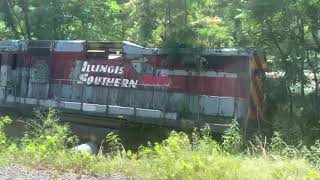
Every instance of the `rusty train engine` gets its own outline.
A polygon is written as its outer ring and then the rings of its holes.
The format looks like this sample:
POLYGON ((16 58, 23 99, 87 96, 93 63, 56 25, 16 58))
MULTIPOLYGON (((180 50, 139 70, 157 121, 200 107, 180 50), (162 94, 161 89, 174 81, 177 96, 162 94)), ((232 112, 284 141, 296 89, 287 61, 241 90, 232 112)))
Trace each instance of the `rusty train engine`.
POLYGON ((148 124, 178 128, 191 128, 209 124, 213 132, 220 132, 228 128, 232 119, 237 119, 244 131, 253 124, 258 125, 263 121, 263 96, 261 74, 264 74, 265 64, 265 58, 264 54, 253 49, 236 49, 232 48, 212 49, 176 49, 172 56, 172 49, 158 48, 147 48, 128 42, 59 41, 36 41, 8 40, 0 42, 0 61, 1 65, 0 94, 0 106, 13 108, 20 107, 36 107, 40 106, 57 108, 67 116, 79 117, 78 122, 91 125, 116 127, 125 122, 148 124))

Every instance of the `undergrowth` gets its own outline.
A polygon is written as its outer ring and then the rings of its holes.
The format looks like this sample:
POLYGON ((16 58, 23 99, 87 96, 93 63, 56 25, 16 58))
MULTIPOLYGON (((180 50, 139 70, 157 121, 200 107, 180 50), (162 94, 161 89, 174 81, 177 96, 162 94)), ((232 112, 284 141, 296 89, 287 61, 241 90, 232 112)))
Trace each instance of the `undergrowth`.
POLYGON ((288 145, 283 141, 280 133, 275 133, 269 141, 261 135, 257 135, 249 141, 243 141, 236 120, 229 130, 224 134, 221 145, 213 139, 208 126, 201 129, 195 129, 191 136, 181 132, 173 131, 167 139, 162 142, 141 146, 137 152, 125 149, 116 133, 107 134, 103 144, 108 143, 108 153, 101 148, 97 155, 93 155, 86 151, 76 151, 72 148, 79 144, 77 139, 71 132, 68 126, 57 124, 58 117, 53 109, 46 112, 37 112, 38 120, 28 122, 28 130, 23 139, 17 140, 7 140, 3 127, 12 121, 9 117, 0 118, 0 164, 5 165, 13 163, 38 168, 52 169, 58 171, 69 171, 81 173, 98 174, 107 174, 120 173, 144 179, 319 179, 320 140, 310 147, 288 145))

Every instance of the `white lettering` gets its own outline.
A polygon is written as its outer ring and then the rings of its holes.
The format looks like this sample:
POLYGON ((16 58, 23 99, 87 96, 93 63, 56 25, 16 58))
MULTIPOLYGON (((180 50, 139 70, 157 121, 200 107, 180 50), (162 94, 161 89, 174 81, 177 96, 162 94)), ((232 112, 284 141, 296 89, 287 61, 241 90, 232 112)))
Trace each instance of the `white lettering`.
POLYGON ((128 87, 129 81, 128 79, 123 79, 122 83, 122 87, 128 87))
POLYGON ((101 65, 96 65, 96 67, 95 72, 99 72, 100 68, 101 65))
POLYGON ((92 84, 96 85, 111 86, 117 87, 132 88, 137 88, 138 82, 138 80, 131 79, 113 78, 101 76, 92 75, 88 74, 91 72, 100 73, 108 73, 104 75, 108 77, 108 74, 115 74, 119 75, 124 74, 124 70, 125 70, 123 66, 113 66, 97 64, 91 64, 87 61, 84 61, 81 68, 81 73, 79 76, 79 80, 86 83, 88 85, 92 85, 92 84))
POLYGON ((91 65, 87 65, 87 67, 86 72, 90 72, 90 69, 91 65))
POLYGON ((89 74, 80 74, 79 76, 79 80, 86 82, 88 75, 89 74))
POLYGON ((114 83, 115 79, 116 78, 108 78, 106 84, 106 86, 109 86, 110 84, 110 86, 114 83))
POLYGON ((96 69, 95 68, 96 65, 91 65, 91 72, 95 72, 96 69))
POLYGON ((107 70, 108 66, 106 65, 101 65, 100 71, 98 72, 107 73, 107 70))
POLYGON ((115 69, 115 67, 113 66, 109 66, 108 69, 108 73, 110 74, 114 73, 115 69))
POLYGON ((89 76, 91 77, 87 78, 87 84, 90 85, 93 83, 95 78, 93 76, 89 76))
POLYGON ((113 73, 118 74, 119 68, 121 67, 117 66, 116 65, 115 72, 113 73))
POLYGON ((130 80, 130 82, 129 87, 136 88, 138 84, 138 80, 130 80))
POLYGON ((115 87, 119 87, 120 85, 120 83, 121 79, 117 78, 116 77, 114 85, 115 87))
POLYGON ((104 86, 105 85, 108 78, 107 77, 103 77, 102 85, 104 86))
POLYGON ((84 61, 82 67, 81 72, 85 72, 87 67, 88 63, 87 61, 84 61))
POLYGON ((94 83, 95 85, 99 85, 101 82, 102 78, 100 77, 95 77, 94 83))
POLYGON ((118 74, 123 74, 124 72, 124 67, 120 67, 119 70, 118 74))

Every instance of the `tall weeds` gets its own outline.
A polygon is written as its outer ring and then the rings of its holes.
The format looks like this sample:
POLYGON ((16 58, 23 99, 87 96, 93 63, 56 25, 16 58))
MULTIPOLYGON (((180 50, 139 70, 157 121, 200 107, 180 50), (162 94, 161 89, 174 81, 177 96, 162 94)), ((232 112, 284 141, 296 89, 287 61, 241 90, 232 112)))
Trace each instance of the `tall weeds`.
MULTIPOLYGON (((7 144, 0 152, 0 162, 5 159, 8 163, 12 162, 39 168, 38 166, 62 171, 70 171, 82 173, 107 174, 114 173, 122 173, 145 179, 276 179, 285 179, 289 178, 305 179, 309 178, 313 179, 320 178, 318 161, 320 157, 320 141, 310 148, 288 146, 282 139, 281 134, 275 133, 272 139, 269 141, 261 135, 255 137, 252 141, 248 142, 243 141, 237 122, 235 120, 231 127, 223 136, 223 142, 220 144, 212 138, 210 127, 206 126, 201 129, 195 129, 190 137, 186 133, 173 131, 166 140, 153 144, 150 143, 146 146, 141 146, 137 152, 125 149, 121 142, 118 135, 114 133, 108 134, 105 139, 108 149, 107 154, 101 149, 98 155, 93 155, 87 152, 76 152, 71 149, 77 144, 76 137, 72 135, 68 127, 57 123, 58 116, 54 110, 37 112, 37 121, 29 121, 29 130, 22 140, 14 142, 2 141, 7 144)), ((10 120, 1 118, 0 131, 10 120)))
POLYGON ((225 150, 231 153, 239 153, 241 149, 243 143, 242 140, 243 139, 241 135, 239 127, 239 123, 235 120, 233 120, 230 127, 224 134, 222 137, 223 138, 223 142, 222 145, 225 150))

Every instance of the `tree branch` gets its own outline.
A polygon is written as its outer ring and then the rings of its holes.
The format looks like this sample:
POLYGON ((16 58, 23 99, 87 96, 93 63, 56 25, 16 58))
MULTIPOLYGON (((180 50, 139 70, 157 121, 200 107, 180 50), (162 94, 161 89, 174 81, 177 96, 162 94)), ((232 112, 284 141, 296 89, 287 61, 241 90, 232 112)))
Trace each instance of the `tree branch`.
POLYGON ((22 36, 23 34, 24 39, 27 39, 22 26, 18 17, 14 10, 14 9, 9 1, 10 0, 6 0, 7 4, 9 8, 9 10, 10 8, 12 12, 17 21, 18 24, 21 30, 22 36))

